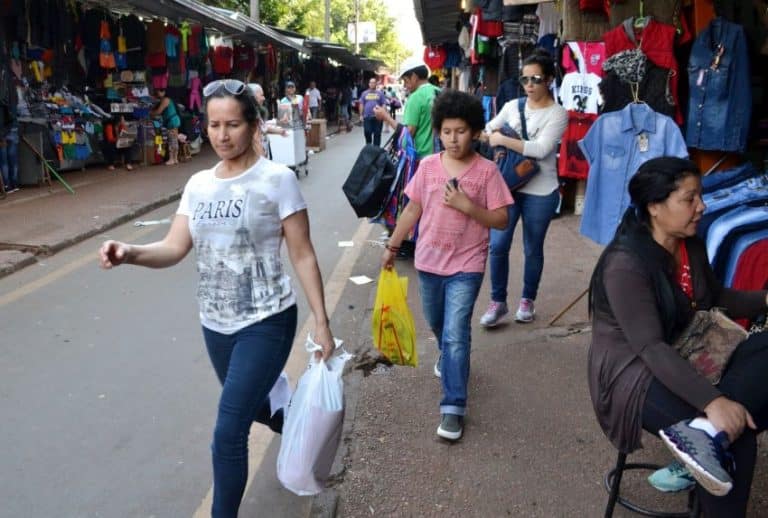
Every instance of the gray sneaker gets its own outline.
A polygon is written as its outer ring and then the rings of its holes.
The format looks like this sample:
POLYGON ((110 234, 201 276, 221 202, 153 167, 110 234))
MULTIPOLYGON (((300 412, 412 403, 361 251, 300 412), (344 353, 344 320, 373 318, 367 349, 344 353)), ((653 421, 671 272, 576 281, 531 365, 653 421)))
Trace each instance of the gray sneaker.
POLYGON ((461 438, 463 431, 463 416, 452 414, 442 414, 441 422, 437 430, 437 435, 449 441, 455 441, 461 438))
POLYGON ((504 302, 491 301, 486 311, 482 316, 480 320, 480 325, 487 327, 494 327, 499 323, 504 316, 508 314, 508 308, 506 303, 504 302))
POLYGON ((703 431, 689 426, 690 420, 685 420, 659 431, 659 435, 665 444, 672 452, 689 470, 691 474, 702 487, 710 493, 716 496, 724 496, 733 488, 733 479, 724 466, 732 465, 732 457, 726 450, 728 444, 727 435, 722 431, 713 438, 703 431))
POLYGON ((442 358, 440 354, 435 362, 433 371, 435 376, 439 378, 441 378, 441 360, 442 358))

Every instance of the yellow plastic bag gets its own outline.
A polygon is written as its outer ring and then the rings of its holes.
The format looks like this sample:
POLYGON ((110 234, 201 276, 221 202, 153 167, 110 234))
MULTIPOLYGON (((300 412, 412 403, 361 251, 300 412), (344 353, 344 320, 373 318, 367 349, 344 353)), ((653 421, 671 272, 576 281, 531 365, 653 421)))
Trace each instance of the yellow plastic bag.
POLYGON ((377 349, 394 364, 403 365, 418 366, 415 326, 413 316, 407 305, 407 295, 408 281, 407 277, 399 277, 394 269, 382 269, 379 278, 372 319, 372 333, 374 345, 377 349))

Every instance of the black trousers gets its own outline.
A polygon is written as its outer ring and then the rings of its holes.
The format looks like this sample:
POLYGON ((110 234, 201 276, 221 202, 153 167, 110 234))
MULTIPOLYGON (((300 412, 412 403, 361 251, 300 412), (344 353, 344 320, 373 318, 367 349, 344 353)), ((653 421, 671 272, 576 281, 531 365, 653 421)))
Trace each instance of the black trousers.
MULTIPOLYGON (((700 488, 698 490, 703 512, 707 518, 717 517, 732 518, 745 516, 754 472, 757 451, 756 438, 757 434, 766 429, 768 424, 768 383, 764 380, 768 369, 768 331, 751 336, 739 345, 732 356, 718 387, 725 396, 744 405, 754 419, 758 429, 754 430, 746 428, 740 437, 731 445, 730 450, 735 459, 736 469, 734 476, 734 486, 727 496, 720 497, 714 496, 700 488)), ((657 380, 653 379, 644 403, 642 417, 643 428, 656 436, 660 430, 680 421, 700 416, 700 412, 673 393, 657 380)))

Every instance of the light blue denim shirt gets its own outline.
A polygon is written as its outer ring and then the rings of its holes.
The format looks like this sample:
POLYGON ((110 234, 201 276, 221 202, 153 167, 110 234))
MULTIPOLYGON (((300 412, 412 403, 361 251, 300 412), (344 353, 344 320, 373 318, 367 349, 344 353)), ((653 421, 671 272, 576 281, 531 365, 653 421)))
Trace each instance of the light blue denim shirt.
POLYGON ((750 204, 755 205, 768 199, 768 173, 749 178, 729 187, 722 188, 710 193, 705 194, 702 198, 706 208, 705 212, 697 228, 697 234, 706 241, 711 224, 726 211, 736 206, 750 204))
POLYGON ((580 231, 585 236, 600 244, 607 244, 613 237, 624 212, 629 205, 628 182, 643 163, 653 158, 662 156, 689 157, 680 129, 670 117, 655 112, 645 103, 631 103, 620 111, 605 113, 597 119, 579 145, 590 166, 580 231))
POLYGON ((727 262, 725 271, 724 282, 724 287, 733 287, 733 283, 739 261, 743 253, 752 245, 768 238, 768 228, 747 233, 739 237, 735 243, 727 262))

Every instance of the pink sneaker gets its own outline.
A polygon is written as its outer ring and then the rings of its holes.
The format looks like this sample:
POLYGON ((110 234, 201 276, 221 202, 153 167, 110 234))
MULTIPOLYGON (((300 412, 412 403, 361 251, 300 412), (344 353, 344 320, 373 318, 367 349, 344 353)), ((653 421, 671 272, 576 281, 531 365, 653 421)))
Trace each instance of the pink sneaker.
POLYGON ((482 316, 480 320, 480 325, 487 327, 492 327, 497 325, 504 316, 508 314, 508 308, 506 302, 501 302, 491 301, 486 311, 482 316))
POLYGON ((516 313, 515 318, 517 322, 526 323, 532 322, 535 318, 535 314, 534 301, 523 297, 520 301, 518 309, 516 313))

